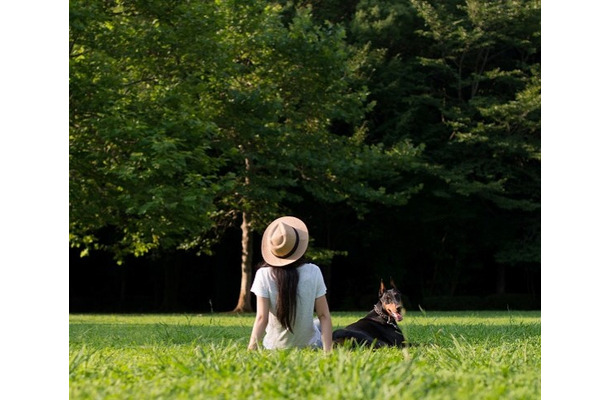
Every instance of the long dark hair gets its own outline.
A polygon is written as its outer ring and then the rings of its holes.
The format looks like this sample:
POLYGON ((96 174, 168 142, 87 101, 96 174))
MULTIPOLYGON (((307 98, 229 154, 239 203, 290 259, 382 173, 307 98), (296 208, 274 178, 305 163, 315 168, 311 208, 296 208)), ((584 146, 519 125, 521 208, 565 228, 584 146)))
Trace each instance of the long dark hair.
POLYGON ((296 313, 297 297, 297 289, 299 281, 299 276, 297 268, 305 263, 305 260, 302 258, 283 267, 274 267, 266 263, 262 263, 262 267, 272 267, 272 275, 278 287, 278 293, 276 315, 281 325, 292 333, 296 313))

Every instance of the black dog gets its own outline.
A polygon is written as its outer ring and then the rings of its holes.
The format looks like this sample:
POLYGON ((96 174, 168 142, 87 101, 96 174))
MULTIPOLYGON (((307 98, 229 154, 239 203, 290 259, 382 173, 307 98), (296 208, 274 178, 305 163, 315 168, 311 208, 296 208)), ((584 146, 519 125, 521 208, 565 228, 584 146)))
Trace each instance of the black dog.
POLYGON ((347 326, 343 329, 335 330, 332 335, 334 343, 341 344, 347 341, 360 345, 372 346, 376 348, 391 346, 401 347, 405 346, 405 339, 400 328, 396 322, 403 320, 402 313, 403 306, 400 293, 391 280, 392 289, 386 290, 382 279, 379 292, 379 301, 374 305, 374 309, 363 318, 347 326))

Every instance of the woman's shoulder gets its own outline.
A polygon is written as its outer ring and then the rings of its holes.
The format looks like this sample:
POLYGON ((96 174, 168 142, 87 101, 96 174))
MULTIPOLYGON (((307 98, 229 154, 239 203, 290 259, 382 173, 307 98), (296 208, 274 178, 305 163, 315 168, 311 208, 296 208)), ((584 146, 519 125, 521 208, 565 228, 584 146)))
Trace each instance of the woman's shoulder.
POLYGON ((298 268, 301 272, 302 273, 308 273, 312 274, 314 273, 321 272, 319 267, 315 264, 310 262, 306 262, 299 267, 298 268))
POLYGON ((269 267, 261 267, 256 270, 255 275, 257 275, 261 277, 262 278, 266 278, 270 277, 271 273, 271 268, 269 267))

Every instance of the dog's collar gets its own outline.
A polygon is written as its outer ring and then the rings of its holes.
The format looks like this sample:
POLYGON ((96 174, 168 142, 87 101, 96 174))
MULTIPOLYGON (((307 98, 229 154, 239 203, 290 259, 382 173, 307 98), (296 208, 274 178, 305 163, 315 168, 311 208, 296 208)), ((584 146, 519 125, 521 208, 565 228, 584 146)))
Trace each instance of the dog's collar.
POLYGON ((382 307, 381 309, 380 303, 376 303, 374 306, 374 310, 378 316, 385 320, 386 323, 393 326, 394 328, 399 329, 396 323, 391 316, 386 313, 384 313, 382 307))

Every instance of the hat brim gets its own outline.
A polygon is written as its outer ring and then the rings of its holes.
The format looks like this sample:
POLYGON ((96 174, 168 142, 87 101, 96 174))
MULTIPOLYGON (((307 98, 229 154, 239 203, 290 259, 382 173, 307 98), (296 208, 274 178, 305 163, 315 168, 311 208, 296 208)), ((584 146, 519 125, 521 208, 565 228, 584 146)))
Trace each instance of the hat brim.
POLYGON ((266 263, 272 266, 279 267, 285 266, 297 260, 303 256, 307 250, 309 239, 309 235, 308 230, 304 222, 295 217, 285 216, 275 220, 270 224, 268 226, 263 234, 261 248, 263 258, 266 263), (283 258, 275 256, 269 247, 269 237, 275 226, 281 222, 290 226, 297 230, 299 238, 299 241, 296 249, 290 256, 283 258))

